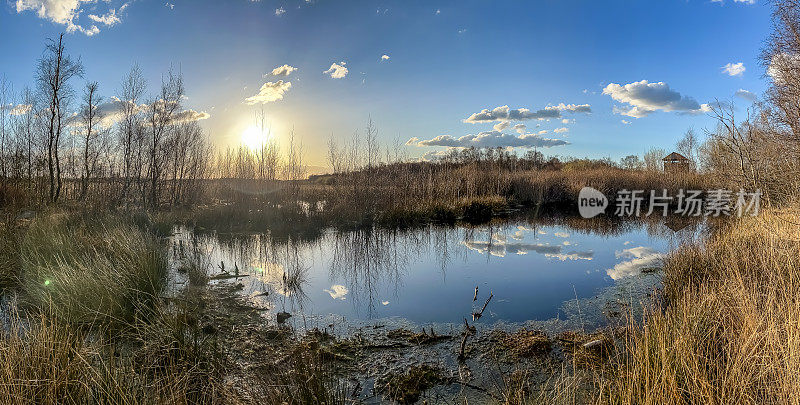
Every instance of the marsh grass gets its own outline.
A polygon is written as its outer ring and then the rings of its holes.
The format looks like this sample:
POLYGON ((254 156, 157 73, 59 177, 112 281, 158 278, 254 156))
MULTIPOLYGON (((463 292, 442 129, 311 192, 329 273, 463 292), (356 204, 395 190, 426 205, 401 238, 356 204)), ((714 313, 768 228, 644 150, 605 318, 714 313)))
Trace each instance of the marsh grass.
POLYGON ((283 358, 278 362, 253 371, 243 386, 239 395, 241 403, 268 404, 328 404, 332 405, 339 404, 359 403, 352 400, 353 387, 351 383, 333 375, 333 369, 323 357, 322 353, 311 350, 297 350, 289 357, 283 358))
MULTIPOLYGON (((0 328, 0 404, 123 404, 342 403, 346 395, 342 384, 330 373, 325 359, 318 357, 314 351, 287 341, 296 350, 279 365, 251 368, 233 364, 238 342, 231 340, 242 335, 225 329, 227 318, 236 315, 208 308, 209 289, 204 283, 196 282, 175 297, 160 297, 166 270, 164 248, 146 229, 153 231, 149 226, 134 225, 134 221, 102 214, 52 212, 38 217, 20 237, 13 254, 4 252, 10 259, 2 263, 19 263, 19 289, 9 293, 16 297, 4 311, 0 328), (244 371, 236 378, 230 378, 234 369, 244 371), (264 387, 251 387, 262 382, 264 387)), ((204 267, 199 256, 189 261, 197 268, 204 267)), ((227 306, 240 308, 242 303, 233 303, 227 306)), ((247 327, 237 323, 233 329, 247 327)))
POLYGON ((89 330, 61 322, 52 314, 41 313, 26 317, 14 312, 9 318, 7 327, 0 330, 0 404, 92 404, 97 403, 156 404, 220 403, 225 391, 220 372, 222 366, 214 346, 200 336, 202 332, 177 311, 157 312, 148 323, 139 323, 125 336, 116 335, 113 339, 95 329, 89 330))
POLYGON ((667 258, 665 272, 665 309, 655 306, 646 314, 645 323, 631 323, 637 328, 625 338, 622 353, 612 377, 605 380, 599 395, 601 401, 626 404, 691 403, 800 403, 800 251, 796 209, 763 212, 758 218, 747 218, 712 237, 704 244, 683 246, 667 258))
POLYGON ((222 181, 212 181, 207 199, 213 203, 185 212, 175 214, 175 220, 197 227, 226 231, 263 231, 268 229, 276 235, 289 235, 305 239, 317 238, 326 226, 348 231, 376 226, 388 228, 407 228, 429 223, 453 224, 460 221, 469 224, 481 224, 516 209, 532 208, 565 214, 577 214, 577 198, 582 187, 590 186, 604 193, 613 201, 619 190, 667 190, 674 196, 679 189, 705 190, 711 187, 706 176, 695 174, 675 176, 660 172, 641 170, 625 170, 609 166, 567 165, 560 169, 522 170, 497 169, 485 164, 450 165, 446 164, 396 164, 368 170, 320 176, 308 180, 292 182, 292 193, 274 192, 265 194, 257 191, 266 185, 275 188, 274 182, 252 182, 229 187, 222 181))
POLYGON ((14 287, 19 280, 20 271, 19 254, 19 246, 17 232, 12 226, 8 225, 0 226, 0 292, 7 288, 14 287))
POLYGON ((20 285, 23 291, 24 303, 29 307, 48 311, 63 321, 81 325, 123 325, 132 321, 138 312, 154 302, 165 284, 166 264, 163 252, 155 238, 145 233, 135 226, 119 218, 103 215, 53 213, 39 217, 32 223, 19 244, 20 285))
POLYGON ((86 403, 88 398, 103 396, 114 396, 114 385, 110 375, 92 365, 96 360, 96 351, 85 345, 84 338, 80 332, 68 327, 61 327, 43 315, 24 320, 14 313, 9 321, 9 328, 0 330, 0 402, 10 404, 20 404, 24 403, 37 404, 56 403, 60 400, 66 403, 86 403))

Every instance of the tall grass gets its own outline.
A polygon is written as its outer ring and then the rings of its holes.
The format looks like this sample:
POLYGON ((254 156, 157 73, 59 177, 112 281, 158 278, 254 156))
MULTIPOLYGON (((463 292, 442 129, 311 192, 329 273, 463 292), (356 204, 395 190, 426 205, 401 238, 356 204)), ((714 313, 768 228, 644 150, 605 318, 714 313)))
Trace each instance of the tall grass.
POLYGON ((23 291, 24 302, 27 306, 51 313, 63 321, 81 325, 98 324, 109 325, 130 323, 140 311, 157 297, 165 283, 166 265, 163 251, 156 239, 123 220, 105 215, 53 213, 36 219, 30 226, 19 244, 18 261, 20 268, 20 285, 23 291))
MULTIPOLYGON (((153 236, 125 219, 105 215, 58 212, 44 215, 32 223, 10 252, 4 252, 3 264, 18 263, 19 305, 12 299, 0 318, 0 404, 212 404, 221 403, 343 403, 344 392, 313 349, 289 340, 285 344, 295 348, 289 360, 271 367, 250 368, 235 362, 232 353, 236 351, 244 332, 234 332, 238 328, 256 330, 253 324, 237 324, 229 331, 224 325, 233 325, 224 319, 235 314, 207 307, 210 290, 190 289, 176 297, 165 299, 159 297, 165 276, 164 249, 153 236), (248 386, 255 383, 264 384, 256 388, 248 386)), ((262 318, 249 320, 261 324, 262 318)))
POLYGON ((800 273, 800 245, 796 210, 763 212, 760 217, 745 219, 711 238, 705 244, 686 246, 673 253, 666 261, 665 297, 668 304, 664 310, 654 308, 641 326, 629 335, 614 376, 603 383, 601 398, 606 402, 629 404, 692 403, 800 403, 800 273))
POLYGON ((116 385, 111 375, 103 372, 103 368, 97 368, 92 365, 97 359, 97 353, 85 345, 81 333, 71 328, 60 327, 43 315, 22 321, 18 316, 13 316, 7 329, 0 329, 0 403, 13 404, 84 403, 90 398, 115 397, 116 385))
POLYGON ((273 182, 236 183, 236 188, 220 183, 209 187, 209 200, 216 202, 191 213, 188 221, 197 225, 228 229, 269 229, 275 232, 318 236, 318 229, 327 226, 346 228, 377 225, 392 227, 412 226, 430 221, 452 223, 461 220, 472 223, 484 222, 495 215, 507 213, 510 208, 533 207, 566 213, 577 212, 577 197, 584 186, 594 187, 613 200, 619 190, 669 190, 670 195, 675 195, 679 189, 707 189, 711 186, 705 176, 696 174, 675 176, 656 171, 626 170, 608 166, 590 167, 567 165, 561 169, 513 170, 485 162, 462 165, 420 163, 383 166, 366 170, 322 176, 296 183, 297 192, 289 195, 281 192, 259 193, 261 187, 276 187, 273 182))
POLYGON ((138 323, 132 332, 140 339, 126 340, 118 336, 110 340, 102 334, 60 322, 51 314, 42 313, 32 316, 24 316, 13 312, 5 328, 0 329, 0 404, 186 404, 225 403, 225 392, 218 352, 201 338, 199 329, 187 323, 180 312, 159 311, 149 323, 138 323), (144 340, 146 344, 137 344, 137 340, 144 340))

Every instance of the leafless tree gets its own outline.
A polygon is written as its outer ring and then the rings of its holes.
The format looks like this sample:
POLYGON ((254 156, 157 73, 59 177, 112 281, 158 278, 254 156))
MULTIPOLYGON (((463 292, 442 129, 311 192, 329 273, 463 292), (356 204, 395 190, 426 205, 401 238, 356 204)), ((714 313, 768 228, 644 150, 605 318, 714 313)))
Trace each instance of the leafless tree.
POLYGON ((18 147, 22 156, 20 160, 24 167, 23 170, 28 181, 29 186, 33 188, 34 173, 35 153, 34 146, 36 141, 35 137, 36 115, 35 117, 36 105, 36 100, 34 95, 30 88, 26 88, 22 91, 20 103, 17 107, 14 129, 18 147))
POLYGON ((623 169, 630 170, 640 170, 644 167, 644 163, 641 161, 637 155, 628 155, 621 159, 620 165, 623 169))
POLYGON ((800 142, 800 0, 774 0, 772 4, 772 31, 761 54, 761 60, 773 84, 767 92, 767 100, 774 108, 770 109, 771 117, 777 124, 787 127, 791 142, 800 142))
POLYGON ((158 96, 151 100, 148 107, 147 122, 151 136, 149 140, 148 172, 150 183, 150 204, 153 209, 159 208, 159 182, 162 176, 163 166, 162 158, 163 150, 162 145, 167 131, 173 123, 176 114, 180 109, 180 105, 184 93, 183 80, 181 75, 170 70, 162 80, 161 90, 158 96))
POLYGON ((102 98, 97 94, 98 88, 98 82, 91 82, 86 85, 84 95, 84 102, 80 114, 83 146, 82 144, 82 155, 83 171, 81 175, 81 180, 80 200, 85 200, 88 190, 91 175, 94 171, 98 156, 96 141, 99 132, 97 128, 102 117, 98 108, 102 98))
POLYGON ((343 157, 340 149, 333 134, 332 134, 328 141, 328 151, 327 158, 328 162, 333 174, 342 172, 343 157))
POLYGON ((667 155, 664 149, 652 147, 644 154, 643 159, 644 165, 646 170, 651 171, 663 171, 663 163, 662 159, 667 155))
POLYGON ((142 139, 140 139, 143 133, 141 108, 139 104, 146 90, 146 82, 139 67, 135 65, 125 77, 118 97, 121 116, 119 130, 122 153, 122 168, 121 173, 123 184, 121 194, 121 200, 126 203, 132 180, 141 176, 141 168, 140 163, 142 139), (134 167, 137 172, 134 177, 134 167))
POLYGON ((45 55, 40 59, 37 71, 37 81, 43 96, 47 101, 46 113, 47 117, 46 131, 47 143, 47 161, 49 176, 49 201, 54 202, 58 201, 62 187, 61 166, 59 154, 60 141, 68 115, 69 104, 72 94, 69 82, 72 78, 83 75, 83 66, 79 59, 73 59, 65 53, 63 42, 63 34, 61 34, 57 42, 50 40, 46 46, 45 55))
POLYGON ((684 136, 680 139, 676 145, 677 151, 689 159, 692 170, 696 170, 697 154, 700 142, 693 128, 689 128, 684 134, 684 136))

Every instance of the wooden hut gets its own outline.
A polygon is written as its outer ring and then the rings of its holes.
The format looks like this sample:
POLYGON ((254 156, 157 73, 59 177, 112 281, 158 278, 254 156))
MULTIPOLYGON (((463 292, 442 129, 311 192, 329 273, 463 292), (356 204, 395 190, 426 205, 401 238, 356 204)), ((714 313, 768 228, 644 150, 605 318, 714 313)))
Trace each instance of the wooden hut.
POLYGON ((676 152, 673 152, 663 158, 663 164, 665 173, 672 174, 688 173, 691 169, 691 161, 684 156, 676 152))

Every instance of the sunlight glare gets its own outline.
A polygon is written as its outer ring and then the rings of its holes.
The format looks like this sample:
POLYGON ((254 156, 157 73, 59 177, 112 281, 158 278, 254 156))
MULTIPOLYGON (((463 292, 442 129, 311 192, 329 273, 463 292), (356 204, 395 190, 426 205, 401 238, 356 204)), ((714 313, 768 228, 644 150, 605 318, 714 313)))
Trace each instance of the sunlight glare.
POLYGON ((242 144, 252 150, 257 150, 259 149, 268 142, 268 132, 262 132, 261 128, 255 126, 251 126, 246 129, 242 134, 241 139, 242 144))

